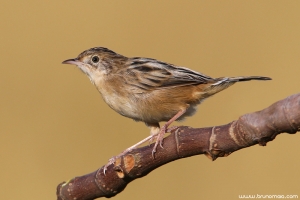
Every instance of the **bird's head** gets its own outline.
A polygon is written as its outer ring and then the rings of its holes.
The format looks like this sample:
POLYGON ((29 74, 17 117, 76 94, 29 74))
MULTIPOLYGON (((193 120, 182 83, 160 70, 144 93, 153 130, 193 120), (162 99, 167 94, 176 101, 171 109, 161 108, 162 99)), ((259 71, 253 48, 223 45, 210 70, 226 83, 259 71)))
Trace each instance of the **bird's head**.
POLYGON ((109 74, 114 71, 118 69, 127 58, 108 49, 103 47, 96 47, 87 50, 79 54, 76 58, 70 59, 68 59, 62 62, 62 64, 71 64, 75 65, 90 78, 91 81, 93 82, 97 79, 109 74))

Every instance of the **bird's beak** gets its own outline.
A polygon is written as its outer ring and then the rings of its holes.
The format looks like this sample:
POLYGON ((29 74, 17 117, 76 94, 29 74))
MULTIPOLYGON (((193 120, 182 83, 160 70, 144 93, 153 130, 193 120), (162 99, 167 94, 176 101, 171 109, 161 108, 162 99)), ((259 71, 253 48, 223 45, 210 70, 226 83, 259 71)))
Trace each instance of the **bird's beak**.
POLYGON ((74 58, 76 59, 68 59, 62 62, 62 64, 68 64, 79 65, 81 63, 78 59, 74 58))

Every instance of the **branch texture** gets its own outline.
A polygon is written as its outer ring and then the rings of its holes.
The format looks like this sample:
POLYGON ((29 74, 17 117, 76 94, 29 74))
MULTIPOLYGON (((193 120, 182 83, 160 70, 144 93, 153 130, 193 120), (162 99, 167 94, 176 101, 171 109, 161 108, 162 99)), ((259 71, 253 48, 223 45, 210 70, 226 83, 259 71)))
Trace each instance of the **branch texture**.
POLYGON ((152 157, 152 149, 154 144, 136 149, 117 159, 116 162, 108 167, 105 176, 103 172, 103 167, 89 174, 74 178, 67 182, 60 183, 57 188, 57 200, 68 200, 72 199, 81 200, 90 200, 101 197, 112 197, 119 193, 132 181, 138 178, 145 176, 153 170, 165 164, 175 160, 201 154, 205 154, 209 158, 213 160, 226 156, 237 150, 258 144, 264 146, 268 142, 273 140, 278 134, 283 133, 293 134, 300 130, 300 93, 299 93, 277 102, 265 109, 257 112, 243 115, 237 120, 225 125, 203 128, 194 128, 181 126, 164 139, 163 149, 159 148, 155 154, 155 158, 152 157))

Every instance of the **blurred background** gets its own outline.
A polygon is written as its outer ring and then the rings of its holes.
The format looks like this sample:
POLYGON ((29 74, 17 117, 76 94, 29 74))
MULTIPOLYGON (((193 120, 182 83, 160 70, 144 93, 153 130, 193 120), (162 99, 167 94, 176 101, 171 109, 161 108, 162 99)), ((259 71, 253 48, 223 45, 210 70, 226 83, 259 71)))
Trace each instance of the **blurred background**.
MULTIPOLYGON (((272 81, 263 82, 255 81, 237 84, 204 102, 193 117, 173 125, 185 125, 195 127, 203 127, 226 124, 244 114, 262 109, 281 99, 299 92, 300 54, 300 1, 186 1, 181 0, 157 1, 134 0, 122 1, 80 1, 74 0, 56 1, 46 1, 28 0, 26 1, 2 1, 0 11, 1 20, 0 73, 1 96, 0 101, 0 189, 0 199, 56 199, 56 186, 63 181, 94 171, 106 163, 111 156, 116 155, 126 148, 148 136, 150 130, 143 124, 121 116, 109 108, 86 76, 74 66, 60 64, 63 60, 73 58, 86 49, 97 46, 103 46, 123 55, 148 57, 187 67, 213 77, 249 75, 257 75, 273 77, 272 81)), ((256 146, 238 151, 226 158, 220 158, 212 162, 202 155, 189 158, 170 163, 154 171, 147 176, 130 183, 126 189, 113 199, 238 199, 238 195, 249 194, 299 194, 300 143, 300 134, 291 135, 281 134, 265 147, 256 146)))

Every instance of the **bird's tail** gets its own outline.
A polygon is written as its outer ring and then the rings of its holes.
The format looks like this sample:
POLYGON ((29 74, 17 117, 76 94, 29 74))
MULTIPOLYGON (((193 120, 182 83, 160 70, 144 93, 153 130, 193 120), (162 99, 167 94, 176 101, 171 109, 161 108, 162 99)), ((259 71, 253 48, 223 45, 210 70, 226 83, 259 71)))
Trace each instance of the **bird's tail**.
POLYGON ((238 77, 223 77, 215 79, 215 82, 211 84, 206 88, 205 89, 205 94, 207 97, 215 94, 233 85, 234 83, 243 81, 258 80, 272 80, 272 79, 268 77, 256 76, 242 76, 238 77))
POLYGON ((235 77, 225 78, 221 78, 220 82, 222 80, 232 82, 250 81, 251 80, 272 80, 272 79, 268 77, 256 76, 243 76, 239 77, 235 77))

